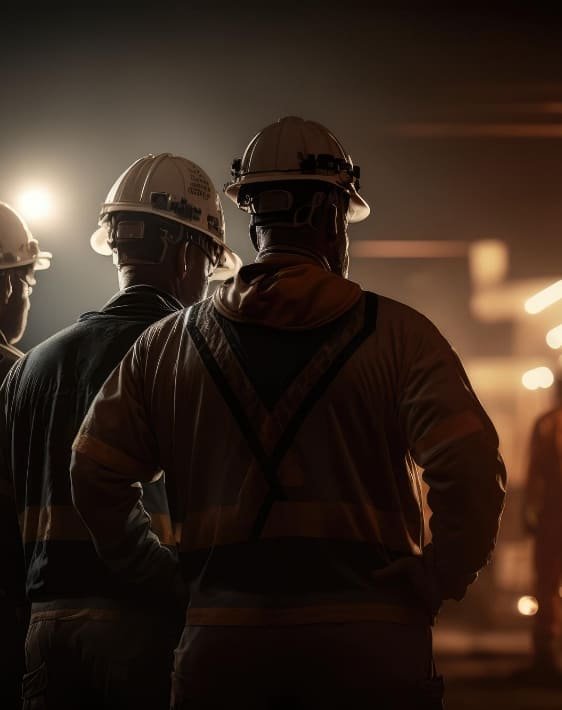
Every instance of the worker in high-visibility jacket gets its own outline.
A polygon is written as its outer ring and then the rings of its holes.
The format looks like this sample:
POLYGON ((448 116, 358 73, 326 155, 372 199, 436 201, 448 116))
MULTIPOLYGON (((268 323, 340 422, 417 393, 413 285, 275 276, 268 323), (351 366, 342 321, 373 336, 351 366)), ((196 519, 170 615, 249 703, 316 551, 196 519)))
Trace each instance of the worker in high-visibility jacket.
MULTIPOLYGON (((24 353, 16 347, 26 331, 32 288, 36 282, 35 271, 49 269, 52 256, 49 252, 41 251, 23 218, 6 203, 0 202, 0 384, 12 366, 24 353)), ((2 562, 0 577, 0 624, 3 640, 0 646, 0 708, 17 708, 21 706, 21 681, 24 665, 24 643, 28 612, 24 588, 24 566, 17 520, 15 513, 13 485, 0 474, 0 558, 2 562)))
POLYGON ((530 443, 529 460, 524 502, 524 527, 534 538, 534 549, 533 560, 536 598, 538 602, 538 610, 533 619, 533 664, 528 671, 539 677, 562 679, 558 655, 558 644, 561 630, 560 587, 562 576, 562 378, 556 382, 556 406, 538 418, 534 426, 530 443))
POLYGON ((362 289, 348 278, 347 223, 366 219, 370 209, 359 193, 358 171, 338 140, 322 125, 290 116, 260 131, 234 166, 226 194, 251 215, 250 235, 258 252, 256 261, 225 282, 211 298, 147 330, 99 392, 74 443, 72 474, 74 502, 92 534, 101 557, 139 583, 172 578, 176 563, 162 552, 133 481, 150 481, 164 469, 180 553, 179 568, 190 592, 185 631, 176 653, 172 698, 173 708, 366 707, 441 707, 441 687, 432 662, 430 625, 444 598, 460 599, 492 552, 504 498, 505 473, 494 429, 471 388, 456 354, 431 322, 411 308, 362 289), (417 464, 424 469, 432 512, 433 545, 425 546, 417 464))
MULTIPOLYGON (((83 708, 168 708, 172 654, 183 627, 184 601, 166 584, 153 594, 108 570, 99 560, 87 530, 72 505, 69 471, 72 441, 95 394, 138 336, 150 325, 205 297, 209 279, 233 275, 239 259, 225 246, 223 217, 219 196, 203 169, 185 158, 165 153, 140 157, 117 179, 101 208, 99 229, 91 236, 93 250, 114 258, 120 290, 101 310, 85 313, 74 323, 34 348, 12 369, 0 393, 0 452, 2 481, 13 486, 25 552, 26 588, 32 607, 26 647, 27 669, 22 692, 28 706, 59 710, 83 708)), ((158 537, 162 553, 174 560, 176 554, 163 478, 138 489, 151 516, 151 529, 158 537)))

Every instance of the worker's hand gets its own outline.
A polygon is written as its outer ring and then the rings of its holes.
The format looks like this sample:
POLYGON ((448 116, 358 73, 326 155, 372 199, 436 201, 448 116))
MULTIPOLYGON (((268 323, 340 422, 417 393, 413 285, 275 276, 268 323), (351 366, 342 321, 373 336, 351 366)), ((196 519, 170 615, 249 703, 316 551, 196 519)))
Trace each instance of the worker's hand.
POLYGON ((391 563, 384 568, 373 573, 371 577, 375 580, 384 580, 401 577, 405 579, 409 585, 413 588, 427 610, 432 619, 436 616, 441 606, 443 600, 436 580, 427 569, 422 557, 418 556, 408 556, 395 561, 391 563))

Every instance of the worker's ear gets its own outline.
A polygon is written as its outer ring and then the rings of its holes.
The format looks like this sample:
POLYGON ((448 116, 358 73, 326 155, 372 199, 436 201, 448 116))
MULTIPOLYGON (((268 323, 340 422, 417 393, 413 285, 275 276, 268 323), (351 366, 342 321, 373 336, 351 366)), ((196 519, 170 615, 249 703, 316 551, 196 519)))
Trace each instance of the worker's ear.
POLYGON ((176 267, 176 274, 178 279, 182 280, 186 278, 189 268, 189 244, 186 240, 180 244, 177 252, 176 267))
POLYGON ((4 304, 7 304, 13 292, 13 288, 10 274, 6 270, 0 274, 0 296, 4 304))

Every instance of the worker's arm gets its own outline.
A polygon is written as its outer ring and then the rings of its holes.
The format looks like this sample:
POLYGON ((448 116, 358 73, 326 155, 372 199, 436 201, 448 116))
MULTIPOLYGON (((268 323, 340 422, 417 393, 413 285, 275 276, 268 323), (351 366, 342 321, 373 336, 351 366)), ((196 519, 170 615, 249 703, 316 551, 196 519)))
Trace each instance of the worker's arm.
POLYGON ((494 548, 505 495, 506 471, 498 450, 498 438, 493 426, 474 393, 458 357, 433 325, 424 319, 424 327, 416 331, 405 366, 400 411, 407 443, 417 464, 424 469, 423 477, 429 487, 428 501, 432 514, 430 521, 433 542, 424 552, 427 566, 435 579, 442 598, 460 599, 481 568, 487 563, 494 548))
POLYGON ((142 505, 142 484, 152 482, 160 473, 157 444, 147 408, 145 394, 145 340, 141 337, 103 386, 91 407, 74 442, 71 466, 71 478, 74 504, 89 530, 99 555, 109 567, 129 581, 159 590, 174 589, 179 595, 181 583, 175 550, 165 547, 150 529, 150 518, 142 505))

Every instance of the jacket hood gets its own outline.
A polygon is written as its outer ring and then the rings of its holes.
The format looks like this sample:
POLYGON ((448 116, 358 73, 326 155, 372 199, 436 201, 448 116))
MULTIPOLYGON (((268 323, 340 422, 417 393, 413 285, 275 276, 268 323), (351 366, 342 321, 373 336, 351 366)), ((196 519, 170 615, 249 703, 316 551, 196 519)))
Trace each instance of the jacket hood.
POLYGON ((235 277, 224 282, 216 291, 213 297, 213 304, 217 311, 230 320, 285 330, 301 330, 319 327, 336 319, 352 307, 360 299, 362 291, 359 285, 329 271, 318 259, 301 254, 271 253, 260 257, 256 263, 242 267, 235 277))

